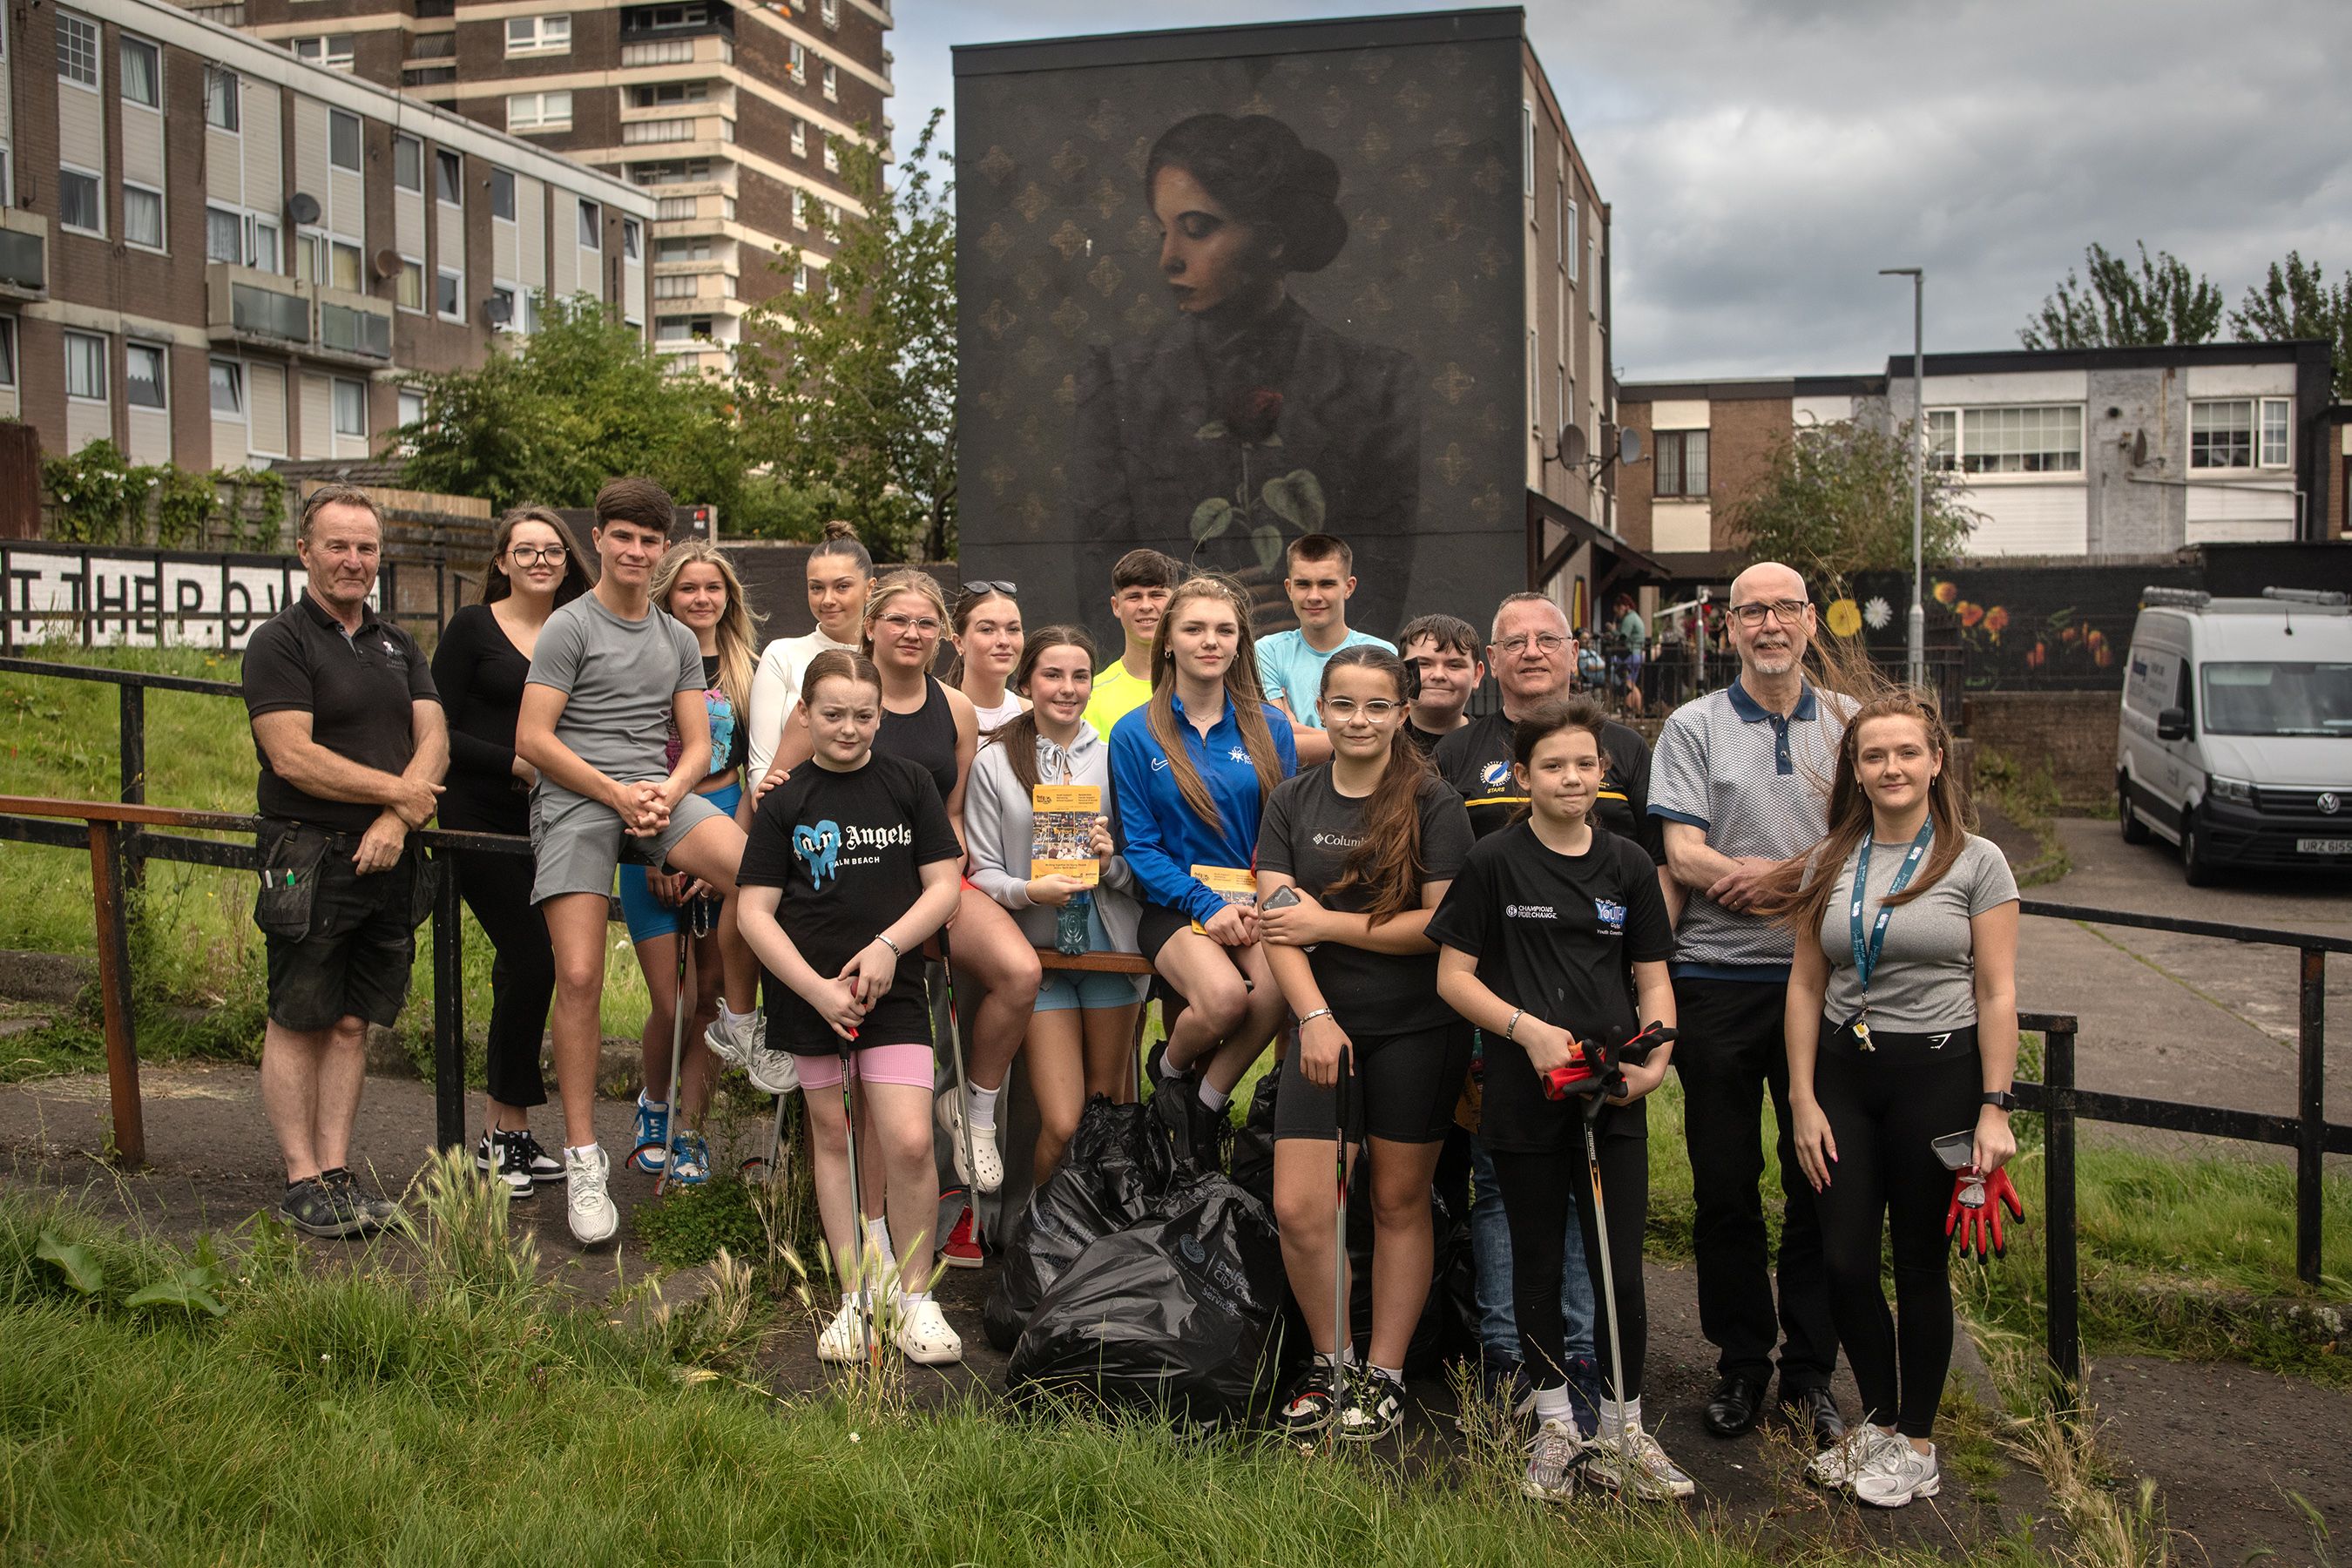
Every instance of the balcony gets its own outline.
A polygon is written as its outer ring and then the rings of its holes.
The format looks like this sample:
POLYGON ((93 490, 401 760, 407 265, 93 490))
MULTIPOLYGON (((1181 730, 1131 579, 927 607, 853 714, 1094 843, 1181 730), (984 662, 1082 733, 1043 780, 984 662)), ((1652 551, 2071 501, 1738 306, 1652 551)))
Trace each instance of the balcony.
POLYGON ((620 139, 625 146, 702 147, 706 150, 698 154, 680 153, 678 156, 711 156, 716 149, 733 144, 734 122, 719 114, 690 112, 706 105, 662 106, 650 110, 624 110, 620 139), (653 118, 631 119, 631 113, 648 114, 653 118))
POLYGON ((0 209, 0 296, 21 300, 37 300, 47 299, 46 262, 47 220, 16 208, 0 209))
POLYGON ((392 356, 393 306, 360 293, 321 288, 317 292, 319 341, 317 350, 318 357, 340 360, 346 363, 373 366, 388 363, 392 356))
POLYGON ((312 340, 312 290, 292 279, 223 262, 206 263, 207 327, 213 340, 290 351, 308 351, 312 340))
POLYGON ((618 63, 622 68, 686 65, 721 66, 733 64, 734 52, 731 38, 719 35, 668 37, 623 44, 618 63))

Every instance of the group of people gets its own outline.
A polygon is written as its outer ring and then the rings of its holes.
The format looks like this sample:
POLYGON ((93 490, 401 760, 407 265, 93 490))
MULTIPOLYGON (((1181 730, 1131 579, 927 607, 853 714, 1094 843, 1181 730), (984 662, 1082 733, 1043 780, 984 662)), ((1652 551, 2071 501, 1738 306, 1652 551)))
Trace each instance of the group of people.
MULTIPOLYGON (((1694 1490, 1643 1422, 1647 1096, 1677 1074, 1693 1177, 1700 1324, 1719 1354, 1706 1429, 1737 1437, 1776 1405, 1816 1450, 1813 1479, 1883 1507, 1937 1493, 1933 1427, 1952 1343, 1947 1230, 1959 1183, 2006 1195, 2018 893, 2000 850, 1970 832, 1942 720, 1916 693, 1828 672, 1802 577, 1769 562, 1740 574, 1726 613, 1739 677, 1668 715, 1654 747, 1573 690, 1578 645, 1554 600, 1515 593, 1479 628, 1448 614, 1409 620, 1393 644, 1349 625, 1352 553, 1328 534, 1292 541, 1282 564, 1297 628, 1256 638, 1244 590, 1146 549, 1118 559, 1108 589, 1123 646, 1107 660, 1083 627, 1024 626, 1014 583, 967 581, 952 605, 926 573, 877 568, 846 524, 832 524, 807 558, 812 633, 768 644, 723 553, 670 535, 671 500, 649 480, 616 479, 599 494, 587 550, 551 510, 519 508, 499 521, 481 600, 450 619, 432 660, 369 605, 382 531, 363 491, 327 486, 306 500, 299 540, 309 591, 256 633, 244 674, 260 763, 260 899, 270 990, 262 1090, 287 1163, 286 1220, 311 1236, 362 1235, 392 1216, 349 1173, 365 1026, 396 1017, 436 875, 451 873, 497 952, 480 1171, 520 1196, 561 1183, 573 1237, 604 1243, 618 1224, 593 1116, 609 900, 616 885, 651 995, 631 1162, 681 1182, 709 1173, 701 1123, 722 1066, 770 1095, 802 1091, 824 1234, 845 1286, 819 1356, 860 1360, 878 1332, 916 1363, 956 1361, 961 1342, 932 1297, 938 1125, 968 1191, 1003 1183, 999 1100, 1017 1058, 1038 1108, 1037 1179, 1059 1162, 1088 1097, 1131 1098, 1142 983, 1131 974, 1045 963, 1049 952, 1138 953, 1161 983, 1164 1037, 1144 1075, 1213 1145, 1244 1074, 1279 1039, 1273 1208, 1315 1356, 1276 1412, 1286 1431, 1373 1440, 1403 1419, 1405 1349, 1431 1285, 1433 1184, 1468 1183, 1484 1377, 1534 1427, 1525 1489, 1557 1500, 1583 1479, 1648 1499, 1694 1490), (1368 1355, 1346 1319, 1333 1163, 1365 1161, 1374 1229, 1368 1355), (924 973, 927 951, 963 982, 961 1069, 943 1089, 924 973), (1784 1198, 1776 1284, 1760 1188, 1769 1096, 1784 1198), (437 814, 443 827, 523 837, 423 859, 407 837, 437 814), (560 1152, 535 1139, 544 1026, 562 1104, 560 1152), (1841 1345, 1853 1365, 1864 1418, 1849 1430, 1828 1385, 1841 1345), (1881 1240, 1891 1229, 1895 1308, 1880 1289, 1881 1240), (1490 674, 1500 702, 1468 711, 1490 674)), ((969 1207, 940 1248, 950 1265, 979 1264, 969 1207)))

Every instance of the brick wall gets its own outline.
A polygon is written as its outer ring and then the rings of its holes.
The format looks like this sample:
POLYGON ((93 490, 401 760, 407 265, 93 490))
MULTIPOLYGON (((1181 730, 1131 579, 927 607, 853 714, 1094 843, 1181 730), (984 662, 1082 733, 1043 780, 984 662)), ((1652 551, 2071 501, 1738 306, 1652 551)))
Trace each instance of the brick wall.
POLYGON ((1964 704, 1966 733, 1979 748, 1998 752, 2021 769, 2035 770, 2047 763, 2062 800, 2070 805, 2092 805, 2113 796, 2121 692, 2112 691, 2008 692, 1972 694, 1964 704))
POLYGON ((1621 400, 1617 408, 1621 425, 1640 433, 1645 460, 1616 470, 1617 515, 1620 532, 1632 546, 1645 552, 1654 550, 1652 510, 1654 446, 1652 405, 1645 401, 1621 400))
POLYGON ((1765 477, 1774 447, 1790 437, 1792 426, 1791 401, 1786 398, 1715 399, 1710 405, 1709 463, 1710 549, 1724 550, 1736 547, 1732 531, 1739 502, 1765 477))

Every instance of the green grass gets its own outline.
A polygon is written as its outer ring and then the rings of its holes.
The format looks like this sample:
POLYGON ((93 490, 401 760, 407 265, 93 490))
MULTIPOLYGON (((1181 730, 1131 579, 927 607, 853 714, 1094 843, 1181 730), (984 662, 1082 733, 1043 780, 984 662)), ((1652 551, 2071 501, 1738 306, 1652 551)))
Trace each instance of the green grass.
MULTIPOLYGON (((249 875, 152 860, 138 906, 134 956, 142 1058, 163 1060, 184 1055, 257 1060, 262 1018, 261 942, 250 921, 252 886, 249 875)), ((120 799, 119 689, 93 682, 0 674, 0 793, 102 800, 120 799)), ((152 690, 145 695, 150 805, 251 813, 257 764, 249 730, 236 699, 152 690)), ((84 851, 12 844, 4 848, 11 897, 0 902, 0 946, 91 956, 96 951, 88 858, 84 851)), ((0 1042, 0 1081, 92 1067, 102 1060, 92 998, 51 1028, 0 1042)), ((237 657, 196 649, 115 649, 49 645, 25 657, 234 682, 241 677, 237 657)), ((604 1026, 609 1034, 634 1035, 643 1022, 647 1000, 642 976, 616 927, 604 1004, 604 1026)), ((477 1041, 488 1016, 492 949, 468 912, 465 926, 465 1014, 477 1041)), ((421 932, 410 1002, 400 1025, 415 1056, 427 1059, 431 1014, 429 927, 421 932)))
MULTIPOLYGON (((920 1411, 900 1392, 772 1396, 748 1348, 771 1323, 740 1296, 701 1314, 575 1306, 499 1262, 495 1212, 454 1220, 480 1247, 452 1247, 426 1211, 427 1247, 384 1242, 373 1268, 320 1268, 277 1232, 256 1232, 217 1263, 219 1318, 173 1308, 135 1312, 121 1304, 133 1284, 176 1276, 192 1259, 95 1222, 71 1205, 0 1197, 0 1561, 52 1563, 463 1564, 493 1562, 986 1563, 1591 1564, 1701 1568, 1792 1561, 1786 1528, 1667 1510, 1538 1510, 1517 1500, 1504 1466, 1468 1459, 1412 1475, 1353 1456, 1309 1456, 1272 1439, 1180 1437, 1158 1424, 1022 1416, 979 1394, 920 1411), (35 1254, 44 1234, 82 1248, 107 1281, 87 1299, 35 1254)), ((1794 1557, 1822 1564, 1907 1560, 1816 1538, 1794 1557)))

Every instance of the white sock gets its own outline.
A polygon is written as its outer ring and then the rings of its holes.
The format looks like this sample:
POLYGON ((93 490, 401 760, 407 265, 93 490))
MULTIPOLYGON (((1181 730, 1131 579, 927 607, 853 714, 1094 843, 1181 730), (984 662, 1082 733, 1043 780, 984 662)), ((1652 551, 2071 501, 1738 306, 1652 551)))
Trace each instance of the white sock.
POLYGON ((1535 1410, 1538 1422, 1556 1421, 1573 1426, 1573 1412, 1568 1386, 1563 1384, 1553 1388, 1538 1388, 1535 1394, 1535 1410))
POLYGON ((722 1031, 730 1034, 736 1033, 737 1021, 741 1020, 747 1023, 754 1015, 749 1011, 739 1013, 732 1011, 722 998, 719 1005, 719 1018, 722 1031))
POLYGON ((1383 1376, 1395 1383, 1402 1384, 1403 1381, 1403 1373, 1402 1368, 1389 1368, 1372 1364, 1370 1370, 1383 1376))
POLYGON ((667 1100, 657 1101, 651 1100, 646 1091, 640 1090, 639 1104, 646 1109, 667 1112, 669 1108, 667 1100))
POLYGON ((1204 1108, 1210 1111, 1223 1113, 1229 1103, 1229 1092, 1203 1083, 1198 1092, 1198 1098, 1204 1108))
POLYGON ((931 1291, 925 1290, 915 1292, 899 1292, 898 1299, 903 1304, 911 1305, 929 1301, 933 1299, 931 1291))
POLYGON ((1598 1403, 1600 1434, 1611 1436, 1618 1435, 1626 1426, 1639 1426, 1641 1423, 1641 1401, 1638 1396, 1628 1403, 1604 1398, 1598 1403))
POLYGON ((866 1244, 877 1252, 882 1260, 895 1259, 886 1218, 870 1218, 866 1225, 866 1244))
POLYGON ((1358 1363, 1356 1353, 1351 1344, 1333 1352, 1316 1352, 1316 1359, 1327 1367, 1355 1367, 1358 1363))
POLYGON ((566 1145, 566 1155, 579 1155, 584 1157, 592 1157, 598 1152, 599 1146, 598 1142, 593 1141, 586 1145, 577 1146, 566 1145))
POLYGON ((974 1131, 994 1131, 993 1111, 1001 1089, 990 1089, 972 1085, 968 1088, 966 1110, 968 1126, 974 1131))

